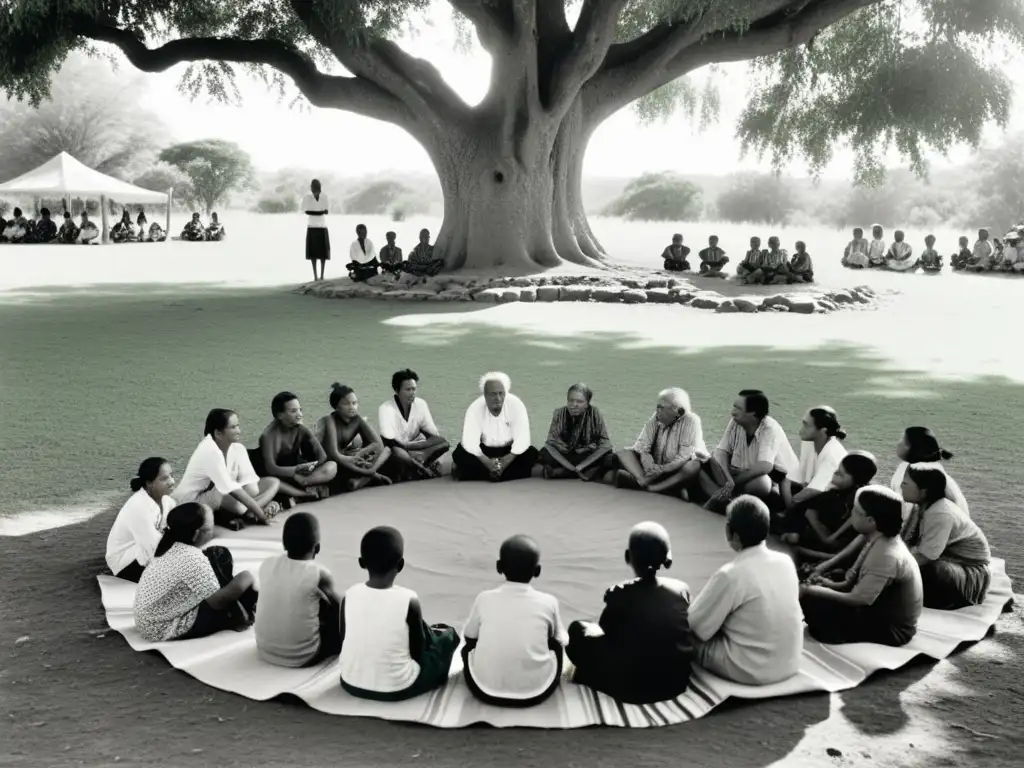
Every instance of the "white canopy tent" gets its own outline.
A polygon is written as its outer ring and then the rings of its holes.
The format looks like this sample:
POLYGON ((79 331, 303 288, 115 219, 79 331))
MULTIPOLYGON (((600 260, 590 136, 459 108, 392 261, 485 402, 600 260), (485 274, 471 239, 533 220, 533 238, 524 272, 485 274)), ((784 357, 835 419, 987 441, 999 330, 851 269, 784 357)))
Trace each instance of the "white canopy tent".
POLYGON ((171 192, 157 192, 136 186, 91 169, 64 151, 55 157, 33 170, 0 185, 0 196, 20 194, 64 199, 76 196, 86 198, 99 198, 101 205, 103 242, 109 242, 107 199, 123 203, 158 203, 167 205, 167 232, 170 233, 171 192))

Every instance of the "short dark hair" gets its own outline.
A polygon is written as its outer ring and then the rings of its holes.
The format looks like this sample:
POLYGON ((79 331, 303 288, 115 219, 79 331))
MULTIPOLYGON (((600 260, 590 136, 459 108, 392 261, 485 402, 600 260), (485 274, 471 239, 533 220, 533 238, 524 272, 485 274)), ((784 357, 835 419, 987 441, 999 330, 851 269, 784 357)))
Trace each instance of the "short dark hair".
POLYGON ((284 549, 290 557, 297 557, 304 556, 311 552, 320 541, 320 532, 318 520, 313 514, 306 512, 297 512, 287 518, 283 526, 282 539, 284 549))
POLYGON ((206 418, 204 428, 204 435, 211 435, 216 431, 224 430, 228 426, 231 416, 235 415, 235 412, 229 409, 219 408, 215 408, 210 410, 206 418))
POLYGON ((864 511, 865 515, 873 519, 880 533, 887 537, 892 538, 900 534, 903 524, 903 501, 901 497, 889 488, 878 485, 869 485, 859 490, 855 498, 864 511))
POLYGON ((388 526, 379 526, 370 530, 363 536, 360 546, 360 563, 371 575, 381 575, 395 569, 404 557, 404 541, 402 535, 396 528, 388 526))
POLYGON ((354 391, 352 387, 335 382, 331 386, 331 392, 329 396, 329 403, 332 408, 337 408, 339 402, 345 398, 354 391))
POLYGON ((739 539, 744 548, 755 546, 765 541, 770 533, 770 515, 767 505, 760 499, 752 495, 746 494, 738 497, 729 504, 726 511, 727 523, 730 529, 739 539))
POLYGON ((768 398, 763 391, 756 389, 745 389, 738 392, 739 396, 743 397, 747 411, 754 414, 759 419, 763 419, 769 415, 770 406, 768 398))
POLYGON ((403 383, 408 380, 412 380, 418 383, 419 379, 418 374, 411 369, 408 368, 397 371, 392 375, 391 384, 393 391, 397 393, 400 390, 403 383))
POLYGON ((593 396, 593 392, 589 386, 581 382, 579 382, 569 387, 567 393, 567 397, 575 391, 582 395, 586 400, 588 404, 591 402, 593 396))
POLYGON ((298 396, 290 391, 281 391, 272 398, 271 407, 272 416, 275 418, 285 411, 285 406, 290 402, 294 400, 298 400, 298 396))
POLYGON ((906 471, 907 476, 924 492, 926 500, 925 507, 945 497, 948 483, 947 475, 940 465, 931 463, 910 464, 906 471))
POLYGON ((393 231, 388 231, 384 234, 386 238, 396 238, 397 236, 395 232, 393 231))
POLYGON ((533 577, 540 560, 540 549, 535 540, 522 534, 510 537, 503 542, 500 548, 499 557, 503 573, 509 580, 517 582, 529 582, 533 577))
POLYGON ((866 451, 849 451, 839 463, 852 477, 856 486, 861 487, 868 485, 877 473, 878 469, 875 457, 866 451))
POLYGON ((45 207, 43 207, 40 211, 41 216, 49 218, 51 214, 49 208, 45 207))

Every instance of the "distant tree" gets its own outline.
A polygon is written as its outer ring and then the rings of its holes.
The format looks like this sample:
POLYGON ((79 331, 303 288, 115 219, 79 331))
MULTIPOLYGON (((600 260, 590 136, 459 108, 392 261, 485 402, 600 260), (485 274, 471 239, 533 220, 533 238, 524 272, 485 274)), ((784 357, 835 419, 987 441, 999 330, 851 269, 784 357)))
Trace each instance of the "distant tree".
POLYGON ((1000 236, 1012 226, 1024 221, 1024 185, 1020 181, 1021 169, 1024 165, 1024 131, 1009 136, 1001 143, 988 146, 978 152, 974 160, 976 187, 970 191, 975 201, 970 210, 975 226, 996 227, 1000 236))
POLYGON ((630 182, 620 197, 611 203, 604 211, 605 215, 640 221, 692 221, 700 219, 703 212, 703 192, 698 186, 671 172, 645 173, 630 182))
POLYGON ((344 199, 343 210, 347 213, 365 215, 388 215, 399 209, 406 216, 424 212, 430 207, 414 190, 398 181, 390 180, 382 180, 369 183, 344 199))
POLYGON ((255 210, 260 213, 269 214, 293 213, 299 211, 300 201, 297 195, 286 195, 261 197, 256 203, 255 210))
POLYGON ((162 151, 159 156, 160 160, 178 168, 188 177, 191 183, 191 200, 201 204, 208 215, 219 204, 226 202, 230 192, 255 188, 255 173, 250 156, 235 143, 217 139, 207 139, 174 145, 162 151))
POLYGON ((157 161, 154 165, 135 178, 132 183, 138 186, 155 191, 173 190, 173 198, 174 202, 181 204, 191 201, 193 197, 191 181, 186 173, 179 168, 166 162, 157 161))
POLYGON ((772 175, 760 174, 742 174, 735 177, 731 186, 718 197, 716 204, 718 219, 735 223, 762 223, 774 225, 783 225, 788 222, 796 204, 791 187, 793 181, 772 175))
POLYGON ((166 137, 166 128, 158 116, 139 105, 139 97, 145 90, 145 75, 135 71, 115 73, 108 62, 89 59, 83 55, 77 54, 68 58, 53 80, 51 99, 42 101, 36 109, 29 104, 12 100, 0 102, 0 180, 6 180, 31 170, 64 151, 86 165, 103 173, 127 180, 151 163, 157 147, 166 137))

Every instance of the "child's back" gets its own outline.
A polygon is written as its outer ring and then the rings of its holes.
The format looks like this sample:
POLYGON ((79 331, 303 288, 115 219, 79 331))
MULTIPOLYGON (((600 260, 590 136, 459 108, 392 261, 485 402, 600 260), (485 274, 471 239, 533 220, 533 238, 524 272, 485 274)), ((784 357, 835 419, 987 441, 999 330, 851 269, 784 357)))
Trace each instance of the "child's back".
POLYGON ((365 691, 387 694, 402 691, 411 687, 419 675, 420 666, 411 656, 408 618, 410 603, 417 598, 415 591, 396 585, 385 589, 372 588, 362 582, 347 589, 343 601, 344 641, 340 657, 341 680, 347 686, 365 691))
POLYGON ((637 671, 661 669, 663 673, 670 674, 676 662, 684 662, 687 668, 694 652, 688 617, 690 590, 684 582, 670 578, 636 578, 614 586, 604 594, 605 608, 599 623, 609 640, 622 654, 624 660, 637 671))
POLYGON ((321 568, 315 561, 291 559, 286 553, 263 561, 259 569, 260 599, 255 624, 256 643, 261 658, 270 663, 287 667, 302 667, 316 657, 320 647, 320 592, 321 568))

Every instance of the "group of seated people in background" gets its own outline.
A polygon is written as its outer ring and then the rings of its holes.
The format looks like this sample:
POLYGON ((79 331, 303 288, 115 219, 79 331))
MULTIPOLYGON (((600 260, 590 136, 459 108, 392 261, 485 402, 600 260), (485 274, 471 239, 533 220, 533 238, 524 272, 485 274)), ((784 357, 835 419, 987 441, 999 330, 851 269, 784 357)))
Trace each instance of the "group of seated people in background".
POLYGON ((435 276, 444 268, 444 260, 434 257, 434 246, 430 242, 431 234, 428 229, 421 229, 418 243, 405 258, 401 247, 396 244, 396 232, 388 231, 385 235, 387 244, 378 251, 368 236, 368 229, 363 223, 356 226, 356 238, 351 245, 349 251, 350 261, 345 266, 351 279, 357 282, 365 281, 382 273, 397 277, 403 273, 419 276, 435 276))
MULTIPOLYGON (((959 487, 941 464, 952 457, 926 427, 908 427, 894 450, 900 463, 887 487, 876 483, 877 461, 867 451, 847 450, 836 410, 812 406, 801 418, 799 457, 761 390, 742 390, 734 400, 725 432, 713 451, 706 448, 701 421, 682 388, 665 389, 632 445, 616 450, 588 386, 572 385, 539 450, 531 444, 529 414, 504 372, 481 376, 479 397, 468 407, 452 460, 452 476, 461 481, 515 481, 538 473, 549 480, 571 478, 695 500, 724 515, 726 537, 735 554, 694 598, 687 584, 662 575, 673 563, 669 534, 660 524, 640 523, 629 534, 624 558, 636 577, 607 589, 600 619, 562 624, 557 599, 530 586, 541 575, 540 546, 525 534, 502 543, 496 567, 506 584, 477 596, 463 630, 464 680, 474 695, 489 704, 526 707, 548 698, 561 681, 565 656, 572 664, 571 679, 628 703, 667 701, 687 690, 693 663, 725 678, 751 685, 775 683, 798 672, 805 627, 818 642, 904 645, 914 637, 923 606, 946 611, 983 603, 991 580, 989 545, 959 487), (789 545, 788 555, 766 547, 772 533, 789 545)), ((272 419, 252 453, 242 445, 238 415, 214 408, 179 483, 162 457, 145 459, 108 537, 106 562, 116 576, 138 582, 133 611, 141 637, 152 642, 199 637, 224 629, 254 628, 258 652, 267 663, 303 668, 340 654, 341 686, 354 696, 394 702, 444 685, 461 638, 450 625, 427 623, 416 592, 395 582, 405 566, 403 537, 395 528, 376 527, 363 536, 358 559, 368 579, 340 592, 328 571, 314 562, 321 546, 316 516, 299 510, 283 526, 284 553, 263 561, 257 575, 235 572, 229 550, 207 546, 216 523, 234 530, 246 524, 264 524, 287 504, 442 474, 437 460, 450 449, 418 392, 419 376, 407 368, 392 376, 393 396, 379 406, 377 430, 360 415, 355 391, 335 383, 329 396, 331 410, 313 429, 305 425, 297 395, 284 391, 271 400, 272 419)))
POLYGON ((181 233, 180 240, 192 242, 217 242, 226 239, 226 231, 216 212, 211 213, 211 220, 209 225, 204 225, 198 212, 193 212, 191 218, 186 224, 181 233))
MULTIPOLYGON (((894 242, 887 245, 882 225, 872 226, 872 241, 865 238, 862 228, 853 229, 853 238, 845 248, 842 260, 843 266, 854 269, 872 268, 911 273, 919 269, 927 273, 940 273, 944 266, 944 257, 935 249, 936 239, 932 233, 924 237, 924 250, 915 258, 912 246, 905 241, 905 233, 899 229, 894 232, 894 242)), ((951 258, 951 266, 954 271, 1024 273, 1024 222, 1009 231, 1002 240, 996 238, 992 241, 988 228, 978 230, 978 238, 971 249, 967 236, 961 236, 958 241, 959 249, 951 258)))
MULTIPOLYGON (((809 283, 814 281, 813 262, 804 242, 797 240, 792 257, 781 245, 778 237, 773 236, 768 239, 768 249, 762 249, 760 237, 751 237, 750 248, 736 267, 736 279, 743 284, 784 284, 809 283)), ((729 261, 725 251, 720 247, 718 235, 711 235, 707 247, 699 252, 700 262, 698 276, 726 278, 723 268, 729 261)), ((691 251, 683 242, 683 234, 673 234, 672 243, 661 253, 665 270, 675 272, 690 272, 691 266, 687 258, 691 251)))
MULTIPOLYGON (((91 244, 100 242, 101 231, 84 210, 80 215, 80 219, 77 223, 69 212, 63 212, 63 222, 60 226, 52 219, 50 209, 43 207, 38 219, 26 218, 21 208, 13 208, 11 220, 0 217, 0 243, 21 244, 91 244)), ((168 234, 158 222, 149 223, 144 210, 140 209, 134 223, 129 211, 124 208, 121 218, 110 228, 110 238, 113 243, 164 242, 168 234)), ((180 239, 187 241, 220 241, 226 238, 226 232, 216 212, 212 213, 210 225, 204 225, 196 211, 182 231, 180 239)))

